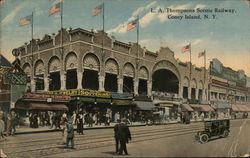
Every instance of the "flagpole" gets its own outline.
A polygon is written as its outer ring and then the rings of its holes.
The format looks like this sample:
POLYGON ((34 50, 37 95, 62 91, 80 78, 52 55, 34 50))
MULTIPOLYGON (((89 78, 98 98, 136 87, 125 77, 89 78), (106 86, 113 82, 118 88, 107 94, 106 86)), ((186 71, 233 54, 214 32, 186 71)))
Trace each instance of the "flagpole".
POLYGON ((204 83, 206 79, 206 50, 204 50, 204 83))
MULTIPOLYGON (((32 69, 34 64, 33 61, 33 13, 32 11, 32 16, 31 29, 31 47, 32 61, 32 69)), ((33 73, 32 72, 32 74, 33 74, 33 73)))
POLYGON ((62 50, 63 44, 63 1, 61 1, 61 15, 60 13, 61 17, 61 50, 62 52, 61 52, 63 56, 63 49, 62 50))
POLYGON ((139 14, 137 17, 137 56, 139 59, 139 26, 140 28, 139 23, 139 14))
POLYGON ((104 3, 103 1, 102 12, 102 16, 103 26, 103 30, 102 43, 102 54, 104 51, 104 3))
POLYGON ((191 53, 191 43, 189 44, 190 50, 190 82, 191 80, 192 69, 191 65, 192 66, 191 53))

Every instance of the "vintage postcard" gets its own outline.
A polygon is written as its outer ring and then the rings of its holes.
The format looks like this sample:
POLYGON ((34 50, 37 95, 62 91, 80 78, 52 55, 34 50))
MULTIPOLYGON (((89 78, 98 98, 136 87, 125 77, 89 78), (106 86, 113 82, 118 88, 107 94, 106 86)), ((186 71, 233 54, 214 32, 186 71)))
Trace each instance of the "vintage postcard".
POLYGON ((135 157, 249 157, 250 153, 250 12, 250 0, 244 0, 62 0, 0 0, 0 157, 135 157))

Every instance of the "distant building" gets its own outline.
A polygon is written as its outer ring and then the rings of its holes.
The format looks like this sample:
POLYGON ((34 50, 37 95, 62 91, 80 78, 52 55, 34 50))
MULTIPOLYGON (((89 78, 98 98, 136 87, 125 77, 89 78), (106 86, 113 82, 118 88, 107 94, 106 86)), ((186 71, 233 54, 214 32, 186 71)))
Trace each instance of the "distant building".
POLYGON ((4 81, 4 77, 5 75, 11 67, 12 66, 10 62, 2 55, 0 53, 0 106, 2 110, 7 111, 9 110, 10 104, 10 90, 11 86, 9 84, 5 84, 4 81))

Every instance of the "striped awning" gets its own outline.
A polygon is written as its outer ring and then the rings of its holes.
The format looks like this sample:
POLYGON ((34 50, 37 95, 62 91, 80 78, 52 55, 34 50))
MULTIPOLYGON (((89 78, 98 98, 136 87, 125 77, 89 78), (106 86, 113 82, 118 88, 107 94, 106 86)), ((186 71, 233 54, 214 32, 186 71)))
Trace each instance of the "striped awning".
POLYGON ((181 104, 181 110, 184 111, 194 111, 189 104, 181 104))
POLYGON ((246 105, 234 104, 232 104, 232 110, 238 112, 250 112, 250 107, 246 105))

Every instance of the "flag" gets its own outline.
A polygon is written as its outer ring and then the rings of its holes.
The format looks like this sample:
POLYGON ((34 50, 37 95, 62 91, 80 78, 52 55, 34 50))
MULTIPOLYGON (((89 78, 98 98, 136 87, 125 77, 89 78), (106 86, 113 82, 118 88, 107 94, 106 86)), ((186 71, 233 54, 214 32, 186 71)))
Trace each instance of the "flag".
POLYGON ((132 21, 127 24, 127 31, 128 31, 136 27, 137 25, 138 18, 132 21))
POLYGON ((205 51, 198 53, 198 58, 203 57, 201 56, 205 56, 205 51))
POLYGON ((103 4, 100 5, 96 7, 92 10, 92 15, 95 16, 101 13, 103 8, 103 4))
POLYGON ((61 7, 61 2, 54 4, 50 9, 50 15, 52 15, 57 12, 60 11, 61 7))
POLYGON ((23 18, 20 19, 19 23, 21 26, 31 24, 32 20, 32 15, 28 15, 30 16, 27 16, 23 18))
POLYGON ((186 52, 191 50, 191 45, 190 44, 185 46, 182 48, 182 53, 186 52))

